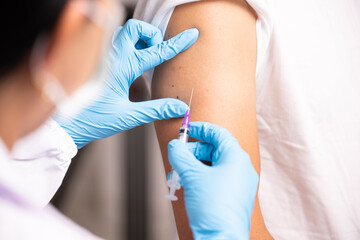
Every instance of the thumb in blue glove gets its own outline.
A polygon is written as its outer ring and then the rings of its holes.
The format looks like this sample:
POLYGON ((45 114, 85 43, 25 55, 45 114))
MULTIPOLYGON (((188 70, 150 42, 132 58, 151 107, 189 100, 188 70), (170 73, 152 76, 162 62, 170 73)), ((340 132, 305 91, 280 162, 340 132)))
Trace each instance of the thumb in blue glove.
POLYGON ((178 140, 172 140, 168 146, 169 161, 174 170, 180 175, 181 183, 184 188, 186 210, 189 218, 191 228, 195 239, 249 239, 250 219, 253 210, 254 200, 256 194, 258 182, 258 176, 251 163, 250 158, 246 152, 242 149, 235 138, 225 129, 212 124, 201 122, 190 123, 190 136, 201 140, 205 142, 182 143, 178 140), (205 165, 199 160, 212 161, 212 166, 205 165))
POLYGON ((175 56, 189 47, 197 40, 199 33, 197 29, 190 29, 183 32, 167 41, 163 41, 163 37, 160 30, 151 24, 136 20, 129 20, 123 28, 118 28, 113 35, 112 44, 112 48, 107 61, 108 73, 108 77, 105 82, 105 89, 99 93, 98 99, 84 109, 77 116, 57 116, 56 120, 66 131, 72 138, 79 148, 94 140, 108 137, 112 135, 152 121, 179 117, 184 115, 187 109, 187 105, 181 101, 174 99, 160 99, 151 101, 134 103, 129 100, 129 89, 134 80, 140 76, 145 71, 150 69, 175 56))

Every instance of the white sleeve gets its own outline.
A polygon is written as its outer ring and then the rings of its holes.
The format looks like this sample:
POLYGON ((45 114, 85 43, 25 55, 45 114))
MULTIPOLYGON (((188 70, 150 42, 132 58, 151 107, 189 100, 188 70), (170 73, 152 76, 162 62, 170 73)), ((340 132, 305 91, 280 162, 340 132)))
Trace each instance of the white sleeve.
MULTIPOLYGON (((187 3, 199 1, 200 0, 139 0, 136 6, 134 14, 134 18, 148 22, 157 27, 161 30, 163 34, 165 33, 167 26, 175 7, 187 3)), ((257 35, 257 54, 256 77, 259 73, 259 70, 263 64, 266 64, 266 55, 268 50, 268 46, 270 41, 273 23, 273 15, 272 4, 270 0, 247 0, 248 4, 254 9, 257 14, 257 21, 256 25, 257 35)), ((153 73, 153 69, 152 69, 144 73, 143 77, 151 83, 153 73)))
POLYGON ((14 174, 18 176, 17 181, 17 185, 29 200, 38 206, 45 206, 49 202, 56 192, 61 184, 73 157, 77 154, 77 148, 71 137, 53 120, 50 119, 35 131, 17 142, 14 147, 9 162, 14 174))
POLYGON ((44 208, 39 208, 34 206, 9 189, 0 182, 0 239, 35 240, 44 240, 50 239, 54 240, 73 239, 77 239, 98 240, 100 239, 85 229, 79 226, 61 214, 56 209, 49 205, 44 208))

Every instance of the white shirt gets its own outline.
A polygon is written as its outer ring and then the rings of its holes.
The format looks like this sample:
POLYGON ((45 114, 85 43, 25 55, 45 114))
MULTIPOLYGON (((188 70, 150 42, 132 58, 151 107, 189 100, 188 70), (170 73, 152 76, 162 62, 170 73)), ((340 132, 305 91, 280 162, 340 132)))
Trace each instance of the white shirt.
MULTIPOLYGON (((266 226, 274 239, 360 239, 360 80, 360 0, 301 0, 249 0, 248 2, 257 13, 257 46, 258 50, 256 75, 257 107, 257 115, 261 161, 261 173, 259 191, 259 199, 266 226)), ((157 26, 164 32, 175 6, 194 0, 140 0, 135 12, 135 18, 147 21, 157 26)))
POLYGON ((0 138, 0 239, 99 239, 84 229, 67 219, 54 208, 50 205, 46 206, 54 195, 61 183, 73 156, 78 152, 76 146, 70 137, 56 122, 50 120, 37 130, 17 143, 12 153, 10 154, 0 138))

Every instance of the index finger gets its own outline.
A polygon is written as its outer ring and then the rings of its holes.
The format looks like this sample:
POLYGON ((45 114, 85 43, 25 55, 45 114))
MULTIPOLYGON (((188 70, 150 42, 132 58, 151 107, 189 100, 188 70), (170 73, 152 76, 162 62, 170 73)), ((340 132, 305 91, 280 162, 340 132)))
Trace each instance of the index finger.
POLYGON ((135 52, 138 58, 141 59, 140 64, 142 70, 145 71, 153 68, 170 59, 174 57, 181 52, 187 49, 198 39, 199 33, 198 29, 191 28, 193 29, 188 29, 172 38, 157 45, 141 50, 135 52))
POLYGON ((217 125, 205 122, 191 122, 190 125, 189 131, 189 135, 194 138, 207 142, 212 144, 217 148, 224 144, 238 143, 237 141, 228 130, 217 125))
POLYGON ((134 43, 134 45, 141 39, 146 41, 149 47, 152 46, 156 45, 162 42, 163 40, 163 36, 159 28, 155 27, 155 26, 145 22, 133 19, 129 19, 126 23, 124 27, 124 31, 125 29, 129 35, 130 40, 134 43))

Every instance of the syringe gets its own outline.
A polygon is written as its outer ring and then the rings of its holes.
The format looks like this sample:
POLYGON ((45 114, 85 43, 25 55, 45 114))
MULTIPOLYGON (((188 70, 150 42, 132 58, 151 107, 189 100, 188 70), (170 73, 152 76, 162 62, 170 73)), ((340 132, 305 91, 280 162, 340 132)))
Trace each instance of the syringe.
MULTIPOLYGON (((166 196, 166 198, 172 201, 176 201, 178 199, 175 195, 175 191, 180 189, 181 187, 180 183, 180 178, 177 172, 173 169, 172 169, 170 173, 168 175, 167 184, 170 189, 170 193, 166 196)), ((192 102, 193 88, 192 90, 189 103, 189 107, 185 114, 182 126, 179 131, 179 135, 178 138, 181 142, 185 143, 188 142, 189 134, 189 128, 190 112, 191 100, 192 102)))

